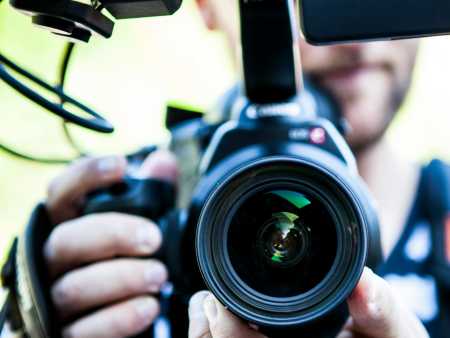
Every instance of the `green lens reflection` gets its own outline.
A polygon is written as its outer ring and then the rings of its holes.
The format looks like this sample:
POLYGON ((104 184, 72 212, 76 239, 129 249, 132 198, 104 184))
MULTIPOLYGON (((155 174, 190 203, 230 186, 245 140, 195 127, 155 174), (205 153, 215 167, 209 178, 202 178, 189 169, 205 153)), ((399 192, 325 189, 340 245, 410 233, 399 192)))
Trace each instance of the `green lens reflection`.
POLYGON ((268 237, 270 237, 268 243, 269 248, 266 248, 266 254, 271 255, 271 260, 276 263, 283 263, 290 255, 289 251, 295 246, 300 239, 294 221, 298 219, 297 215, 287 212, 280 212, 273 215, 267 230, 269 231, 268 237))
POLYGON ((292 204, 298 209, 301 209, 311 204, 311 201, 302 194, 294 191, 286 190, 276 190, 278 191, 273 191, 268 194, 274 194, 286 200, 292 204))
POLYGON ((311 204, 310 200, 300 193, 294 191, 284 190, 274 190, 265 194, 269 198, 274 200, 279 205, 278 212, 273 212, 270 217, 261 228, 258 241, 260 249, 264 255, 274 266, 283 267, 288 267, 297 264, 305 254, 308 247, 309 229, 300 221, 301 209, 311 204))

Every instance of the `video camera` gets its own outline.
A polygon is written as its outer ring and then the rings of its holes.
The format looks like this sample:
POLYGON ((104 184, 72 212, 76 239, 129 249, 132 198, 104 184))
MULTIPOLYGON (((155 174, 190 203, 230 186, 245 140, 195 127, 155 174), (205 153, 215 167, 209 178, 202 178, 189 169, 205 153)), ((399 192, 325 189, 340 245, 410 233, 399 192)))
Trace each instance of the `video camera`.
MULTIPOLYGON (((177 206, 174 186, 162 181, 125 177, 122 183, 91 193, 83 208, 83 214, 111 211, 131 213, 157 220, 164 236, 164 244, 157 255, 169 268, 173 289, 168 297, 170 301, 169 319, 174 321, 172 337, 185 337, 187 322, 179 319, 186 318, 187 301, 194 292, 207 288, 233 313, 254 324, 271 337, 308 336, 322 338, 334 337, 348 317, 345 301, 356 285, 366 264, 374 268, 382 259, 376 214, 369 195, 357 174, 355 160, 344 140, 345 124, 333 99, 310 79, 302 79, 296 43, 299 29, 293 0, 239 0, 242 49, 243 82, 228 93, 218 109, 218 119, 212 123, 203 118, 202 114, 174 109, 168 110, 167 125, 172 135, 170 148, 181 160, 181 183, 177 206)), ((52 228, 42 204, 36 210, 24 233, 15 244, 2 274, 4 284, 10 292, 3 316, 9 318, 14 327, 30 338, 59 337, 61 327, 54 319, 47 292, 48 287, 41 255, 43 244, 52 228)), ((54 33, 87 42, 93 31, 108 38, 112 32, 113 22, 100 12, 105 9, 117 19, 170 14, 180 7, 182 0, 100 1, 88 5, 68 0, 50 1, 10 0, 14 7, 31 15, 33 23, 50 29, 54 33)), ((95 120, 70 120, 101 131, 112 131, 106 121, 90 109, 95 120)), ((59 89, 52 88, 60 95, 61 104, 43 106, 65 112, 63 104, 71 99, 59 89)), ((148 150, 129 156, 130 162, 140 162, 148 150)), ((15 87, 30 99, 37 97, 20 86, 15 87)), ((305 0, 303 17, 310 14, 305 0)))
POLYGON ((183 0, 147 0, 127 1, 109 0, 95 1, 90 4, 85 4, 77 1, 67 0, 55 2, 46 0, 37 2, 28 0, 11 0, 11 5, 18 10, 31 15, 32 23, 48 30, 57 35, 62 35, 68 38, 84 42, 88 42, 93 32, 102 36, 108 38, 112 35, 114 23, 109 17, 100 12, 105 8, 115 19, 123 19, 171 15, 179 9, 183 0))

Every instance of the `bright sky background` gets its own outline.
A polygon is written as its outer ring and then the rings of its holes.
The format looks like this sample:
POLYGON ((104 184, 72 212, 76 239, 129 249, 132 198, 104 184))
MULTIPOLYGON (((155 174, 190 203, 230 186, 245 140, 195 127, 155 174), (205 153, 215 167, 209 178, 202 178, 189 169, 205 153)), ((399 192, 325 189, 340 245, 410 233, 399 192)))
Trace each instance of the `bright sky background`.
MULTIPOLYGON (((167 134, 162 127, 164 104, 170 100, 205 109, 211 105, 219 95, 234 82, 235 76, 221 34, 207 32, 203 27, 191 0, 185 0, 183 7, 174 17, 122 21, 116 24, 114 36, 109 40, 94 38, 92 42, 76 49, 67 84, 69 91, 104 113, 118 128, 114 136, 104 136, 76 130, 77 140, 92 152, 105 154, 135 150, 142 145, 167 141, 167 134)), ((390 138, 408 157, 422 161, 438 156, 450 160, 450 115, 448 82, 450 78, 450 38, 440 37, 423 41, 413 89, 397 120, 389 132, 390 138)), ((61 169, 24 162, 0 153, 0 256, 13 235, 23 227, 33 206, 44 197, 47 184, 61 169)), ((62 135, 58 120, 23 99, 0 82, 0 142, 10 144, 29 152, 45 155, 65 155, 70 154, 62 135)), ((4 1, 0 3, 0 51, 49 80, 54 80, 64 41, 32 26, 28 18, 15 12, 4 1)))

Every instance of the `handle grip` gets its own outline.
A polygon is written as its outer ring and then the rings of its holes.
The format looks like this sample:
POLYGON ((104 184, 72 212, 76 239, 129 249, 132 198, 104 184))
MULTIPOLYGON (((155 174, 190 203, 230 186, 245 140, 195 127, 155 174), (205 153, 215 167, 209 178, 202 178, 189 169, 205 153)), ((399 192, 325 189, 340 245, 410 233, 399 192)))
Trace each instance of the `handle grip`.
POLYGON ((148 219, 157 220, 170 210, 174 208, 175 202, 175 189, 174 185, 166 181, 153 179, 141 179, 129 177, 125 177, 123 181, 106 188, 99 189, 88 195, 87 201, 81 214, 88 214, 106 212, 118 212, 131 214, 148 218, 148 219))

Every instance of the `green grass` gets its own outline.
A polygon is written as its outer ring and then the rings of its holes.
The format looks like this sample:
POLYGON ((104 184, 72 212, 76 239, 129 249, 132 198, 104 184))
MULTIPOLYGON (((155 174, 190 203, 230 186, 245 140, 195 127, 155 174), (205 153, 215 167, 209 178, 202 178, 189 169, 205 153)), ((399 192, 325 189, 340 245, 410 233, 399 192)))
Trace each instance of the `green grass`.
MULTIPOLYGON (((234 81, 233 71, 221 35, 205 32, 191 1, 187 1, 181 11, 175 17, 125 21, 117 23, 112 40, 94 38, 90 44, 77 47, 69 73, 68 90, 105 114, 118 128, 113 136, 98 135, 75 128, 75 135, 83 147, 95 153, 102 154, 130 151, 144 144, 166 142, 168 133, 162 128, 164 102, 169 101, 180 101, 189 105, 206 108, 234 81)), ((448 106, 447 82, 450 77, 450 41, 447 37, 427 40, 424 44, 413 90, 408 101, 390 132, 391 139, 409 157, 422 160, 435 156, 441 156, 450 159, 450 114, 448 106)), ((33 206, 44 198, 48 182, 63 168, 44 166, 18 160, 0 153, 0 253, 14 235, 24 226, 33 206)), ((62 136, 59 120, 26 101, 0 82, 0 141, 37 154, 67 155, 71 153, 62 136)), ((64 42, 32 26, 29 18, 14 12, 4 0, 0 5, 0 50, 34 71, 39 75, 51 81, 55 80, 57 67, 64 42)))

